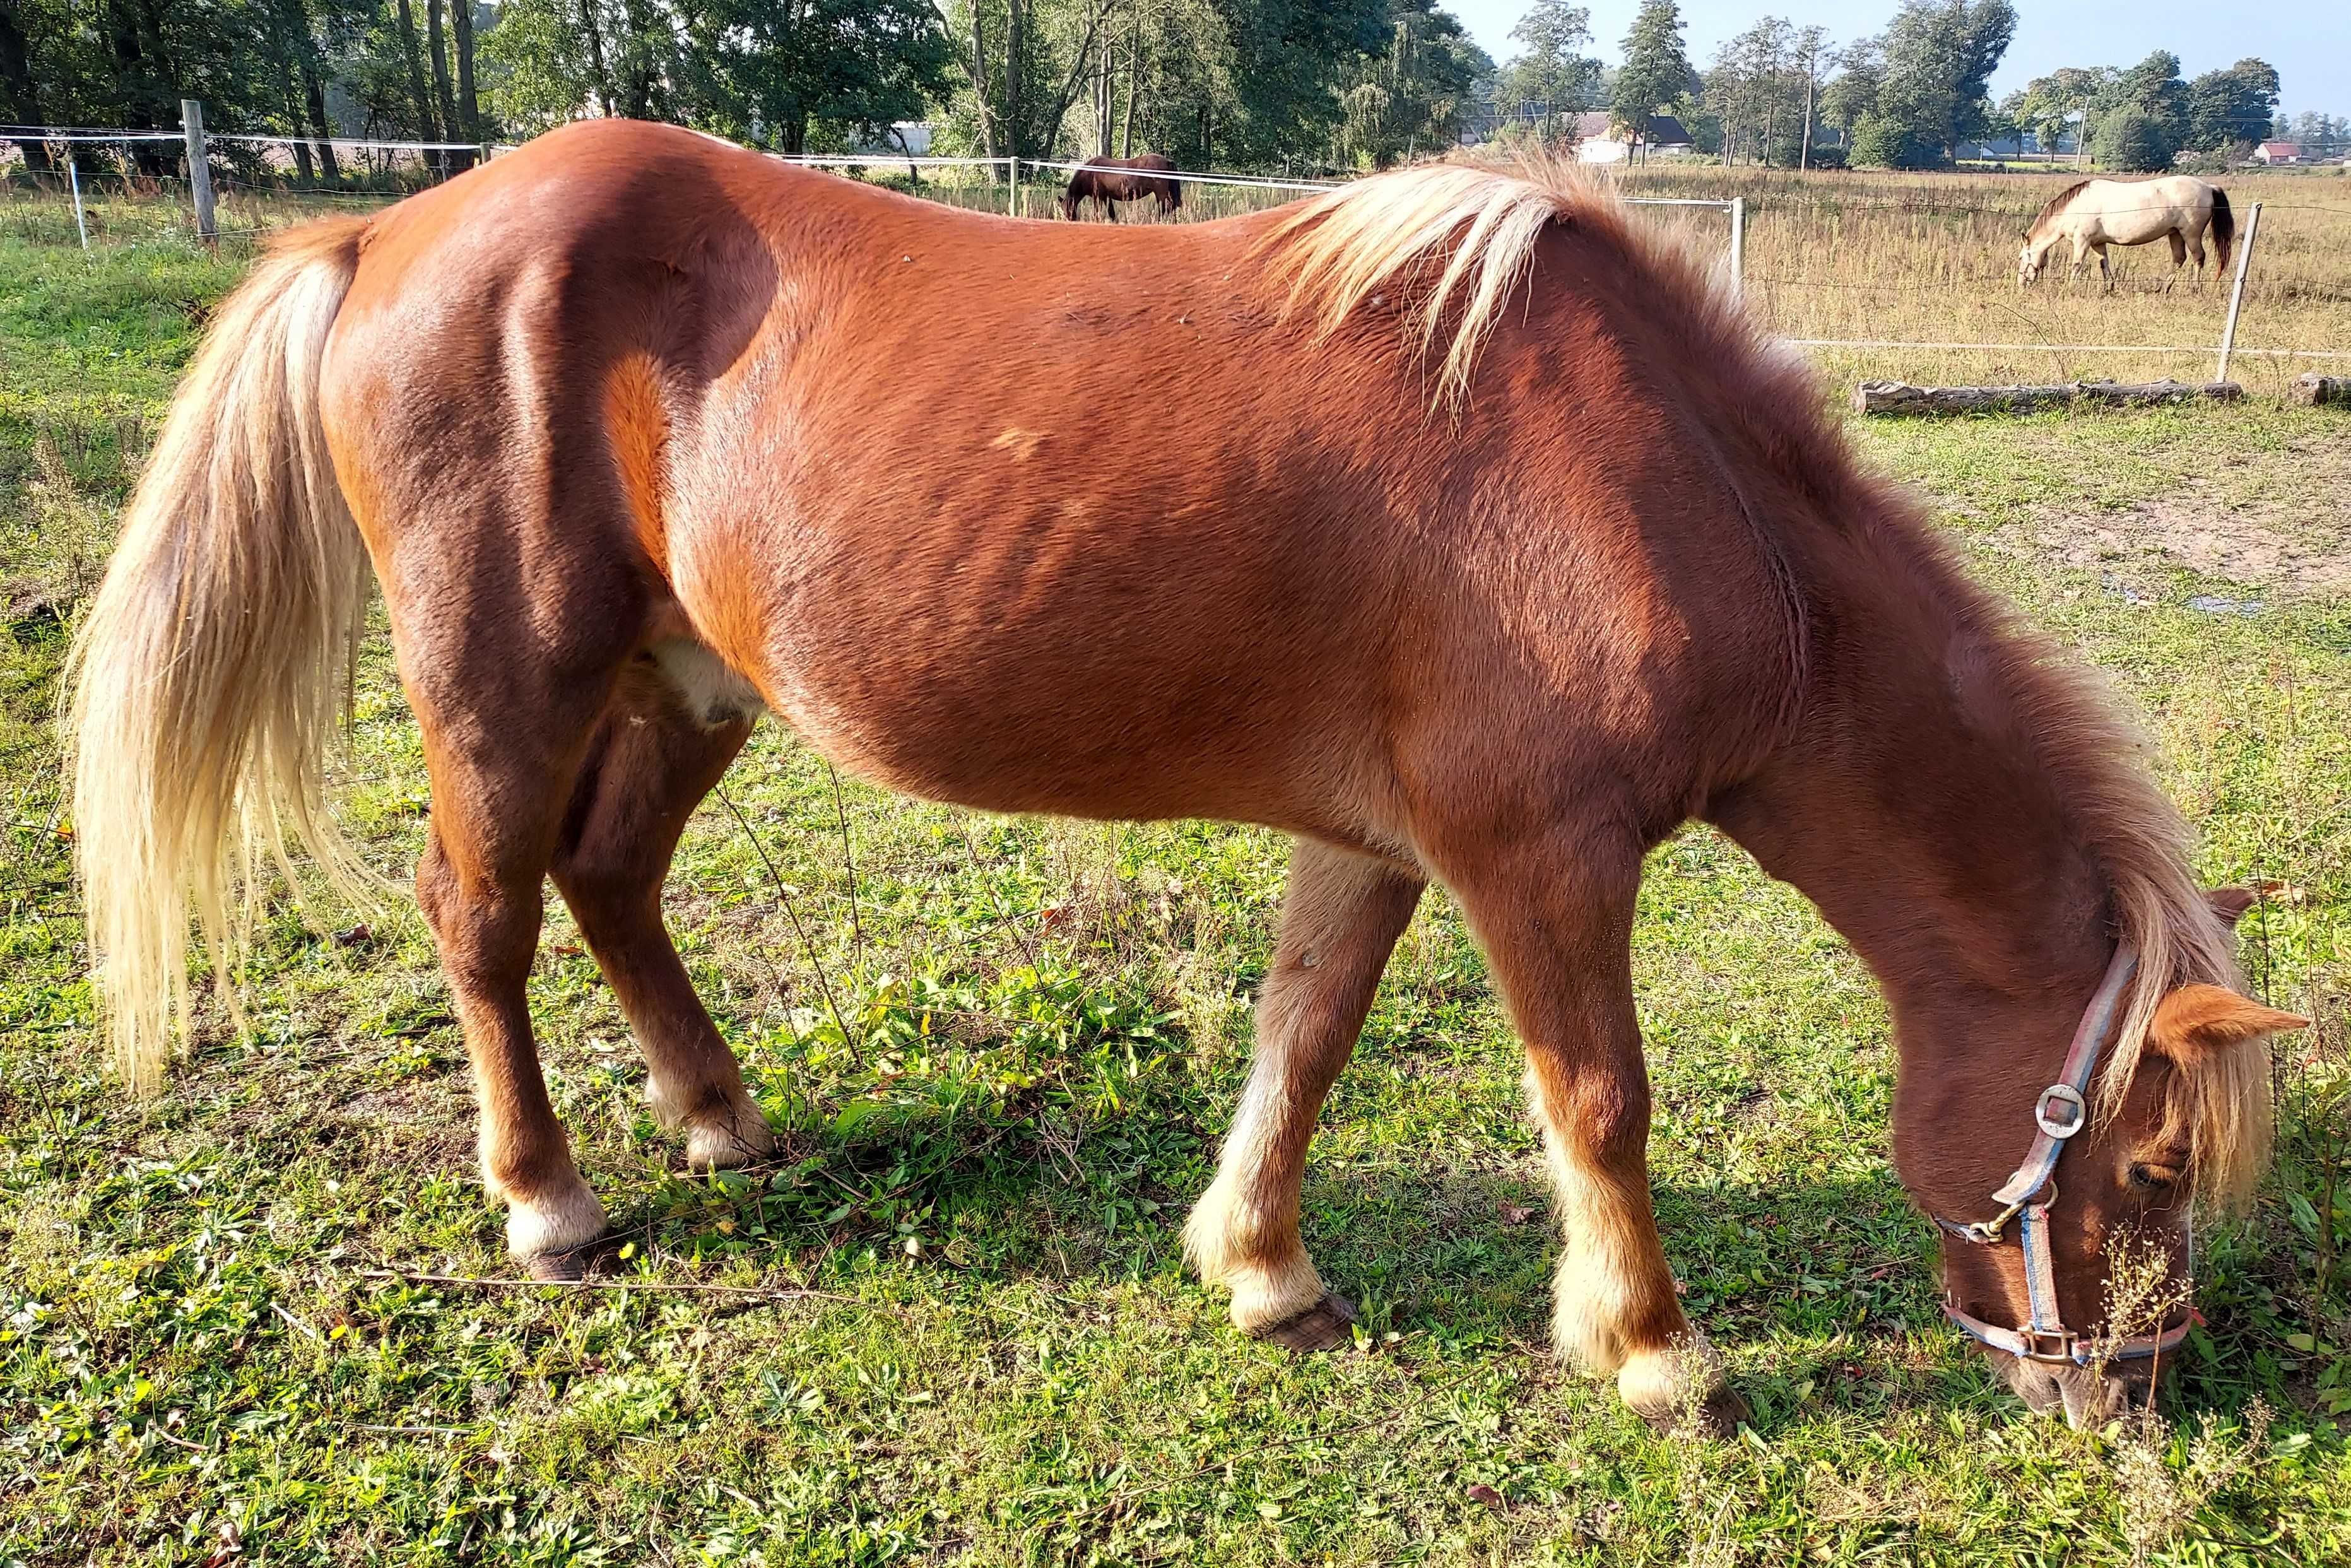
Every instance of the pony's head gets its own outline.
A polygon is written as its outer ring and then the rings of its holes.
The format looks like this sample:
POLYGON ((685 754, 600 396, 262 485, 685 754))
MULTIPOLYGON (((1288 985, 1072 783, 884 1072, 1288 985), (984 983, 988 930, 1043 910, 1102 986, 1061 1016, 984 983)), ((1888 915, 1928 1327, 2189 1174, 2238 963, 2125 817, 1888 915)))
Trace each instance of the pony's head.
MULTIPOLYGON (((2208 980, 2176 978, 2206 969, 2189 951, 2163 952, 2160 937, 2147 967, 2092 1008, 2089 1027, 2107 1041, 2088 1100, 2036 1088, 2085 998, 2053 995, 1991 1017, 1961 1002, 1936 1022, 2002 1036, 1981 1074, 1956 1075, 1926 1089, 1938 1103, 1911 1123, 1912 1147, 1896 1154, 1915 1198, 1941 1223, 1946 1302, 1955 1321, 1979 1339, 2003 1380, 2032 1407, 2089 1428, 2152 1400, 2158 1377, 2192 1320, 2190 1209, 2241 1203, 2263 1162, 2268 1124, 2268 1036, 2307 1023, 2208 980), (2034 1169, 2036 1127, 2056 1141, 2053 1165, 2034 1169)), ((2242 890, 2220 890, 2208 896, 2210 927, 2223 931, 2252 901, 2242 890)))
POLYGON ((2028 229, 2023 235, 2018 260, 2016 281, 2018 287, 2026 287, 2036 280, 2043 270, 2049 246, 2045 244, 2036 244, 2028 229))

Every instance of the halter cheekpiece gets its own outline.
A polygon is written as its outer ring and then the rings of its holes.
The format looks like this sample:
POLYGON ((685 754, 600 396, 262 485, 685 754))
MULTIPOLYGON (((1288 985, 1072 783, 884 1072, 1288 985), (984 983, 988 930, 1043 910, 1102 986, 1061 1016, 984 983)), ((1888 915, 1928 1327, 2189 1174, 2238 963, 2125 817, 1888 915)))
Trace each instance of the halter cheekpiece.
POLYGON ((2010 1220, 2017 1220, 2030 1307, 2029 1322, 2012 1329, 1997 1326, 1965 1312, 1947 1291, 1942 1306, 1958 1328, 1980 1342, 2020 1359, 2056 1364, 2088 1365, 2094 1361, 2152 1358, 2178 1347, 2199 1318, 2192 1311, 2179 1322, 2157 1333, 2090 1345, 2064 1325, 2059 1309, 2049 1239, 2049 1211, 2059 1197, 2053 1174, 2067 1142, 2088 1123, 2086 1093, 2118 1001, 2137 967, 2137 954, 2126 945, 2119 947, 2075 1030, 2057 1081, 2043 1091, 2032 1109, 2036 1133, 2023 1162, 1991 1197, 2000 1210, 1989 1220, 1961 1223, 1936 1215, 1935 1222, 1952 1236, 1980 1245, 1998 1245, 2010 1220))

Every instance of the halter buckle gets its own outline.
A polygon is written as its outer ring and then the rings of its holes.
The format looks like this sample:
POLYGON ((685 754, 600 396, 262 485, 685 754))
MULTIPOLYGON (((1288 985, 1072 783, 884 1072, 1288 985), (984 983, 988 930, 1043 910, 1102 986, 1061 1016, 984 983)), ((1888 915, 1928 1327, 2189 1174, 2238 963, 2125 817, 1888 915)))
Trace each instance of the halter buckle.
POLYGON ((2055 1083, 2043 1090, 2034 1107, 2034 1119, 2039 1129, 2050 1138, 2063 1142, 2079 1132, 2086 1121, 2086 1105, 2084 1095, 2069 1084, 2055 1083), (2062 1120, 2053 1118, 2049 1109, 2053 1101, 2066 1108, 2062 1120))
POLYGON ((2074 1364, 2078 1360, 2075 1352, 2079 1337, 2065 1329, 2042 1330, 2025 1326, 2014 1331, 2020 1343, 2019 1358, 2042 1363, 2074 1364))

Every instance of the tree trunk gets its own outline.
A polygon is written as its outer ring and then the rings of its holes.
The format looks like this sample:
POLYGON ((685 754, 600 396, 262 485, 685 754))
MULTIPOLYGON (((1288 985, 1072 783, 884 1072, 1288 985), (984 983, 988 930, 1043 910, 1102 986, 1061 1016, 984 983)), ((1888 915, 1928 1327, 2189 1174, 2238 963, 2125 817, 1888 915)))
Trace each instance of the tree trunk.
POLYGON ((402 51, 413 106, 419 118, 420 141, 442 141, 423 69, 422 49, 415 27, 411 0, 395 0, 395 19, 399 31, 402 51))
MULTIPOLYGON (((462 137, 447 60, 443 25, 444 0, 427 0, 427 47, 431 75, 443 131, 442 141, 455 141, 462 137)), ((462 159, 445 151, 433 155, 444 174, 463 170, 470 164, 470 158, 462 159)), ((463 5, 467 0, 455 0, 463 5)))
POLYGON ((1139 11, 1134 17, 1131 32, 1127 80, 1127 95, 1123 125, 1121 156, 1134 157, 1134 131, 1140 89, 1143 48, 1139 11))
POLYGON ((451 0, 451 16, 455 53, 457 104, 460 118, 459 135, 462 140, 477 144, 484 142, 476 85, 473 0, 451 0))
POLYGON ((1008 0, 1008 23, 1005 50, 1005 96, 1006 156, 1018 160, 1025 152, 1022 82, 1025 64, 1026 38, 1023 0, 1008 0))
MULTIPOLYGON (((323 72, 317 41, 304 0, 277 0, 277 18, 300 83, 301 110, 295 117, 298 124, 306 123, 316 142, 316 152, 324 177, 329 183, 340 181, 339 164, 331 141, 332 130, 325 106, 323 72)), ((298 162, 302 162, 307 178, 307 162, 298 152, 298 162)))
POLYGON ((1812 141, 1814 112, 1814 98, 1817 72, 1816 64, 1808 61, 1802 147, 1800 152, 1800 170, 1809 170, 1809 152, 1812 141))
POLYGON ((2025 412, 2080 402, 2114 406, 2174 404, 2199 399, 2226 402, 2242 401, 2242 386, 2233 382, 2187 383, 2168 380, 2150 383, 2129 384, 2108 382, 2080 382, 2064 384, 1938 388, 1916 386, 1898 382, 1864 382, 1856 384, 1852 405, 1860 413, 1895 416, 2025 412))
MULTIPOLYGON (((31 75, 28 40, 11 12, 0 8, 0 106, 12 122, 33 127, 46 123, 37 84, 31 75)), ((16 140, 28 170, 37 175, 48 174, 54 167, 47 143, 35 137, 16 140)))
POLYGON ((611 117, 614 103, 614 89, 608 67, 595 9, 597 0, 579 0, 583 31, 589 48, 600 116, 611 117))
POLYGON ((630 62, 625 109, 629 117, 638 119, 665 119, 666 102, 653 63, 644 54, 645 44, 659 34, 661 25, 657 17, 647 13, 643 0, 623 0, 623 10, 630 35, 630 62))
MULTIPOLYGON (((992 102, 981 7, 975 0, 972 8, 971 57, 971 78, 974 88, 977 116, 985 156, 991 160, 997 157, 997 119, 992 102)), ((991 162, 989 172, 991 180, 997 177, 998 172, 991 162)))
POLYGON ((1095 144, 1097 155, 1109 158, 1113 152, 1112 95, 1112 44, 1105 38, 1099 53, 1094 85, 1095 144))

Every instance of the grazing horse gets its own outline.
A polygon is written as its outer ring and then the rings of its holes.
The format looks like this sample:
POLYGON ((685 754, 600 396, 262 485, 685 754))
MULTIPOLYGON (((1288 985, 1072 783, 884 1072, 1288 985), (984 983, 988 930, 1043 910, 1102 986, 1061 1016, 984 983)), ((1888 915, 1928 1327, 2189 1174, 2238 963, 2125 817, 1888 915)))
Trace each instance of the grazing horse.
POLYGON ((1126 159, 1092 158, 1073 172, 1060 202, 1062 217, 1076 221, 1081 202, 1092 198, 1100 213, 1115 223, 1117 202, 1155 198, 1160 214, 1172 214, 1181 204, 1181 183, 1172 173, 1176 166, 1163 155, 1147 153, 1126 159))
POLYGON ((793 169, 687 131, 606 120, 570 126, 392 207, 285 235, 219 312, 170 414, 71 660, 78 861, 111 1035, 134 1082, 154 1086, 187 1011, 190 906, 224 987, 258 848, 301 842, 332 875, 357 874, 326 809, 323 775, 373 570, 434 789, 417 885, 479 1086, 481 1171, 518 1260, 555 1278, 607 1231, 543 1085, 526 997, 549 879, 569 906, 648 1060, 648 1097, 696 1167, 759 1160, 775 1140, 664 929, 659 892, 683 825, 767 711, 856 775, 914 795, 996 811, 1267 823, 1295 839, 1249 1080, 1185 1245, 1242 1331, 1303 1349, 1335 1343, 1350 1320, 1301 1241, 1301 1172, 1314 1123, 1427 883, 1458 899, 1521 1037, 1563 1229, 1553 1336, 1648 1417, 1726 1427, 1741 1407, 1677 1300, 1646 1174, 1650 1103, 1628 947, 1646 853, 1690 818, 1711 822, 1811 897, 1881 981, 1899 1048, 1893 1158, 1920 1207, 1943 1218, 1948 1304, 2028 1397, 2089 1420, 2150 1385, 2150 1353, 2095 1354, 2114 1239, 2139 1237, 2185 1279, 2189 1203, 2241 1197, 2262 1166, 2269 1111, 2265 1033, 2300 1023, 2240 996, 2227 916, 2191 879, 2187 828, 2148 778, 2110 702, 1964 577, 1917 505, 1863 470, 1811 380, 1688 258, 1562 165, 1411 167, 1266 214, 1103 235, 956 209, 793 169), (1159 484, 1071 455, 1148 450, 1159 484), (2060 1195, 2039 1187, 2043 1143, 2066 1155, 2060 1195))
POLYGON ((2176 273, 2192 254, 2195 268, 2201 269, 2205 260, 2204 237, 2209 230, 2215 245, 2215 277, 2224 273, 2231 260, 2234 232, 2233 214, 2225 191, 2191 176, 2179 175, 2142 182, 2090 180, 2074 183, 2046 204, 2023 233, 2016 281, 2021 287, 2039 278, 2049 253, 2062 239, 2073 242, 2072 269, 2079 269, 2087 255, 2095 252, 2103 281, 2110 290, 2114 282, 2106 246, 2139 246, 2168 237, 2176 273))

